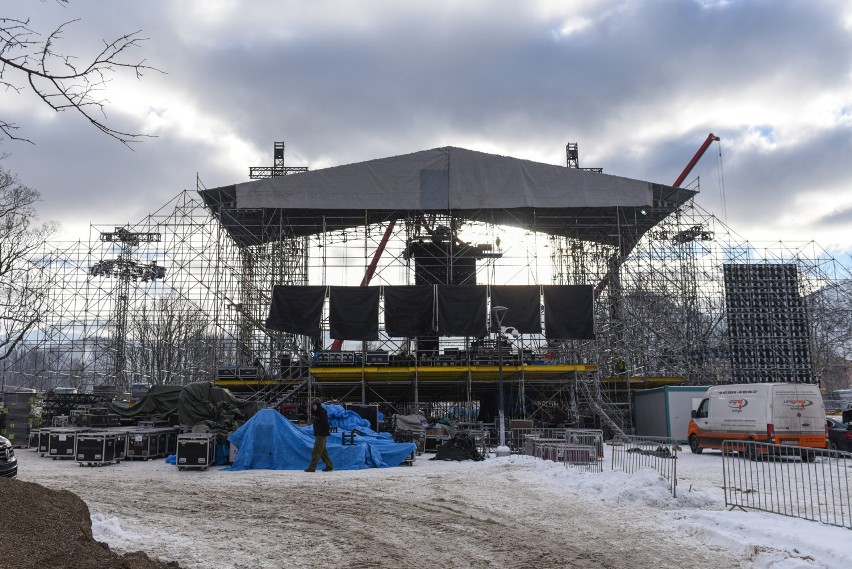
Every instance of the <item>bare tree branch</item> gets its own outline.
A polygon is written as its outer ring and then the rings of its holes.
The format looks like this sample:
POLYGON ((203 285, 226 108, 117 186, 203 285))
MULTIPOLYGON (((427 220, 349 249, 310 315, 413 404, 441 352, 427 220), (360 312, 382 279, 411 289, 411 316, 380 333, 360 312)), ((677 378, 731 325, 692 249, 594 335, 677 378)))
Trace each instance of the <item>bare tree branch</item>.
POLYGON ((0 360, 7 358, 30 333, 43 317, 51 276, 44 263, 37 260, 35 253, 56 233, 57 223, 37 224, 35 205, 41 196, 37 191, 24 185, 13 175, 0 166, 0 360))
MULTIPOLYGON (((29 19, 0 18, 0 88, 20 94, 28 87, 45 103, 57 113, 70 109, 78 112, 96 128, 126 146, 152 136, 113 128, 107 124, 106 108, 109 102, 104 95, 112 74, 130 69, 140 80, 146 71, 163 72, 147 64, 145 59, 133 60, 129 54, 149 38, 140 37, 141 30, 126 34, 110 42, 105 41, 102 50, 88 62, 80 64, 73 55, 62 54, 57 47, 63 38, 64 29, 80 20, 69 20, 44 37, 31 26, 29 19)), ((33 142, 19 134, 19 126, 13 121, 0 119, 0 133, 12 140, 33 142)), ((57 0, 59 4, 68 0, 57 0)))

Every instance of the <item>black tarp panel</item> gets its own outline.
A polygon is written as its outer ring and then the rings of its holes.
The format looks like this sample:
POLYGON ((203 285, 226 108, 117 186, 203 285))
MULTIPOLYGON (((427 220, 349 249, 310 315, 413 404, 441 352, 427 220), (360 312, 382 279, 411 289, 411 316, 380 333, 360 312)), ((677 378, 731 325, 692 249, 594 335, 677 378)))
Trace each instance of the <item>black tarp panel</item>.
POLYGON ((266 322, 266 326, 271 329, 285 332, 310 336, 318 336, 321 332, 320 324, 325 296, 326 286, 294 286, 274 285, 269 315, 266 322))
POLYGON ((331 338, 342 340, 359 340, 363 341, 378 340, 379 336, 378 321, 380 287, 370 287, 331 286, 329 290, 329 321, 331 338))
POLYGON ((438 287, 438 331, 440 336, 455 336, 484 337, 487 333, 486 317, 487 313, 487 287, 474 285, 446 285, 438 287))
POLYGON ((433 322, 434 300, 434 287, 429 285, 421 286, 383 286, 384 294, 385 322, 386 333, 392 337, 413 337, 434 335, 433 322))
MULTIPOLYGON (((530 334, 541 333, 541 310, 540 285, 497 285, 490 287, 492 312, 494 306, 503 306, 509 309, 503 320, 503 326, 513 327, 521 333, 530 334)), ((497 323, 492 313, 492 329, 496 331, 497 323)))
POLYGON ((545 336, 549 339, 594 339, 593 294, 593 289, 591 285, 543 285, 543 292, 545 311, 545 336))

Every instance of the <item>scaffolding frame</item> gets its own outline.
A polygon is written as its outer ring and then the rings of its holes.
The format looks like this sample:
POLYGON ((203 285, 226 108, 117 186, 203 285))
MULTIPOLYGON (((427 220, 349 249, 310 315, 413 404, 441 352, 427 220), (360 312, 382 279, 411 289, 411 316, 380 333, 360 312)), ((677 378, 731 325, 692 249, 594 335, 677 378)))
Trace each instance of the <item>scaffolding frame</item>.
MULTIPOLYGON (((457 407, 469 419, 484 389, 496 388, 496 376, 476 374, 470 363, 449 379, 427 379, 427 371, 415 369, 396 380, 375 380, 377 370, 353 369, 332 379, 310 372, 312 353, 330 345, 326 308, 322 342, 269 330, 265 326, 273 284, 359 285, 379 246, 385 244, 371 284, 414 284, 413 263, 405 248, 429 227, 448 225, 468 244, 486 244, 496 253, 475 263, 477 284, 586 284, 596 286, 596 340, 548 341, 541 335, 523 335, 514 347, 532 351, 550 366, 566 366, 542 379, 522 369, 506 380, 512 403, 510 418, 535 416, 552 404, 586 427, 588 415, 608 416, 616 426, 629 424, 631 390, 671 383, 710 385, 733 381, 726 326, 723 269, 724 264, 795 264, 799 275, 798 288, 807 311, 814 379, 818 382, 850 354, 849 337, 838 332, 839 319, 851 315, 850 271, 814 243, 757 245, 749 242, 690 200, 642 236, 635 233, 639 225, 630 215, 655 215, 655 211, 619 211, 600 231, 615 232, 616 240, 583 241, 551 235, 547 230, 560 221, 544 218, 523 230, 461 219, 451 214, 427 216, 417 212, 400 212, 379 223, 300 237, 298 214, 280 211, 270 216, 224 204, 213 212, 194 192, 184 191, 137 223, 91 225, 88 241, 46 244, 34 259, 50 273, 49 307, 38 326, 3 365, 3 384, 46 389, 67 385, 86 392, 106 384, 125 392, 131 383, 176 384, 221 379, 221 369, 239 370, 227 386, 247 390, 273 404, 317 394, 342 400, 381 402, 396 410, 457 407), (93 267, 118 258, 165 269, 163 279, 108 279, 93 274, 93 267), (238 241, 221 226, 223 215, 232 226, 244 226, 244 235, 263 235, 257 243, 238 241), (131 234, 159 236, 127 243, 105 238, 118 228, 131 234)), ((344 342, 343 350, 411 352, 413 340, 383 336, 378 342, 344 342)), ((468 348, 469 338, 439 338, 440 348, 468 348)), ((352 212, 353 218, 367 219, 367 213, 352 212)))

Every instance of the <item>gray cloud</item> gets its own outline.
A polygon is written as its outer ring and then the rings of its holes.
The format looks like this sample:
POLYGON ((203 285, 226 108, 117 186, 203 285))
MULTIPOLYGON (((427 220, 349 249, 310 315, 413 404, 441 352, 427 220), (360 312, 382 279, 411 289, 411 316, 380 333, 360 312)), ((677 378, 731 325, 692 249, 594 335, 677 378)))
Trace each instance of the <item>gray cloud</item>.
MULTIPOLYGON (((3 143, 0 149, 13 152, 8 164, 45 195, 45 211, 63 215, 88 215, 95 220, 153 210, 179 190, 194 185, 196 171, 209 187, 247 179, 247 160, 271 161, 271 142, 286 140, 289 163, 315 167, 352 162, 446 145, 456 145, 562 164, 566 141, 580 142, 582 166, 601 166, 610 173, 671 184, 710 130, 721 136, 729 221, 745 236, 750 226, 770 224, 804 193, 843 187, 849 181, 850 121, 840 116, 834 125, 814 121, 809 133, 800 132, 810 103, 831 96, 851 108, 849 9, 846 2, 683 2, 619 0, 579 3, 572 13, 545 3, 252 2, 229 4, 237 8, 218 19, 214 11, 229 2, 77 2, 64 9, 37 2, 33 14, 53 19, 79 17, 81 32, 69 35, 69 49, 140 28, 152 39, 143 47, 143 56, 169 74, 147 77, 132 87, 165 117, 187 124, 163 123, 157 137, 130 153, 67 115, 42 123, 43 110, 32 102, 16 117, 38 143, 36 149, 3 143), (763 146, 750 142, 756 130, 769 134, 763 146), (190 122, 185 109, 192 108, 198 121, 211 121, 222 127, 190 122), (581 21, 570 34, 561 30, 581 21)), ((693 172, 702 179, 702 198, 712 210, 719 206, 717 162, 711 151, 693 172)), ((119 112, 110 114, 124 126, 138 119, 119 112)))

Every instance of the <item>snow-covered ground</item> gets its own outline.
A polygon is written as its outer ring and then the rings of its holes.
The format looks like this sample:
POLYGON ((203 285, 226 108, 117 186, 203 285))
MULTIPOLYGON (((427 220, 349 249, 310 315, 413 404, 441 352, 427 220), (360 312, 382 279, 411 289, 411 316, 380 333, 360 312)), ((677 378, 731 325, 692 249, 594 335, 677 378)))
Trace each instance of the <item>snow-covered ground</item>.
POLYGON ((667 482, 650 469, 628 475, 620 472, 582 473, 551 462, 518 456, 475 462, 429 461, 430 454, 421 455, 412 467, 307 474, 300 471, 180 471, 161 460, 88 468, 19 450, 19 479, 73 491, 84 499, 91 511, 95 538, 121 551, 141 550, 160 559, 178 561, 184 568, 371 567, 528 567, 689 568, 762 567, 775 569, 852 567, 852 530, 768 513, 725 510, 722 486, 722 454, 681 452, 677 465, 678 497, 672 498, 667 482))

